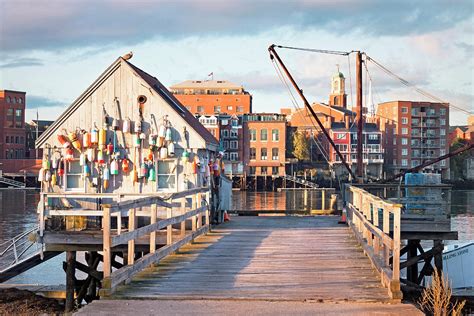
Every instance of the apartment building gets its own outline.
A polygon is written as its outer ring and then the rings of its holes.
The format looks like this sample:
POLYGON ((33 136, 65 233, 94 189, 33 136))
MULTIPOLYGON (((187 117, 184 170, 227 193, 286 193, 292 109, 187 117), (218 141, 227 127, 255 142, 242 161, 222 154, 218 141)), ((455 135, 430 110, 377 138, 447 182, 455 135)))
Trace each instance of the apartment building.
POLYGON ((225 174, 231 176, 239 176, 243 175, 244 168, 243 163, 244 136, 243 129, 243 117, 235 115, 219 115, 220 143, 221 147, 224 151, 223 157, 225 174))
POLYGON ((242 87, 231 82, 223 80, 188 80, 181 83, 171 86, 170 90, 175 96, 192 114, 197 115, 232 114, 240 115, 252 112, 252 95, 242 87))
MULTIPOLYGON (((362 144, 363 148, 363 162, 364 172, 367 178, 376 179, 380 179, 383 173, 384 151, 382 137, 382 133, 376 124, 372 123, 364 123, 362 144)), ((342 155, 351 168, 355 173, 357 169, 357 126, 353 124, 337 122, 333 122, 329 132, 331 137, 342 155)), ((340 159, 333 147, 328 144, 327 140, 324 140, 325 146, 328 150, 329 156, 329 163, 334 169, 337 174, 348 174, 340 159)))
POLYGON ((255 113, 243 116, 243 137, 244 151, 243 155, 244 171, 248 176, 257 176, 264 175, 281 176, 285 175, 286 147, 286 130, 287 124, 285 115, 270 113, 255 113))
POLYGON ((7 90, 0 90, 0 159, 17 159, 25 157, 25 138, 26 134, 25 127, 25 112, 26 92, 7 90))
MULTIPOLYGON (((385 160, 385 171, 389 174, 393 174, 419 165, 427 161, 446 154, 449 150, 449 104, 428 102, 402 101, 390 101, 378 105, 377 111, 377 115, 380 119, 380 126, 384 134, 385 160)), ((447 159, 428 167, 424 170, 441 173, 443 178, 449 178, 449 160, 447 159)))

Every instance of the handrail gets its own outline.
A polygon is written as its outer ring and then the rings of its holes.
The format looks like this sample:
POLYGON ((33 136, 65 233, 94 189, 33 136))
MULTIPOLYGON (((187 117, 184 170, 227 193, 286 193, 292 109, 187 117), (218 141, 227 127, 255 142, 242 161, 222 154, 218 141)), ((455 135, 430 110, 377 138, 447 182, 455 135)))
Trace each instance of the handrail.
POLYGON ((122 193, 118 194, 111 193, 101 194, 94 193, 90 194, 78 193, 44 193, 40 196, 42 200, 38 209, 40 216, 40 236, 44 236, 45 218, 57 216, 66 217, 81 216, 102 218, 103 277, 101 295, 108 295, 115 291, 116 286, 130 279, 137 273, 198 236, 210 230, 210 211, 209 204, 210 192, 209 187, 199 187, 166 195, 153 193, 149 194, 122 193), (49 210, 48 201, 50 197, 59 198, 83 199, 94 198, 109 198, 113 200, 109 204, 101 203, 102 210, 72 209, 49 210), (128 248, 127 265, 112 271, 112 254, 114 247, 127 244, 128 248), (149 253, 141 258, 135 261, 135 242, 139 239, 149 238, 149 253), (156 250, 157 242, 157 232, 166 228, 166 246, 156 250), (180 238, 173 237, 172 226, 180 223, 180 238), (137 219, 140 216, 149 218, 149 224, 139 227, 137 219), (122 229, 122 217, 128 217, 128 230, 122 229), (186 220, 191 220, 191 232, 186 231, 186 220), (159 211, 166 210, 166 218, 158 218, 159 211), (191 198, 191 207, 186 206, 187 198, 191 198), (116 221, 112 222, 111 217, 117 217, 116 221), (123 199, 128 197, 132 199, 123 199))
POLYGON ((345 202, 348 215, 348 222, 356 237, 374 266, 381 275, 381 282, 388 290, 391 298, 398 301, 402 299, 402 294, 400 288, 400 240, 401 236, 400 229, 402 205, 394 203, 376 196, 360 188, 350 185, 346 185, 345 196, 345 202))

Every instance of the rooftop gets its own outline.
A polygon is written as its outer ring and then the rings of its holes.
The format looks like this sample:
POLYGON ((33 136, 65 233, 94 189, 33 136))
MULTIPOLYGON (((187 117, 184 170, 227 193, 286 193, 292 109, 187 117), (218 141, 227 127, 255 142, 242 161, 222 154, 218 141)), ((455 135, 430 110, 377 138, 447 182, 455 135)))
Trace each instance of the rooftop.
POLYGON ((239 90, 244 88, 240 85, 235 84, 229 81, 223 80, 189 80, 176 84, 170 87, 170 89, 234 89, 239 90))

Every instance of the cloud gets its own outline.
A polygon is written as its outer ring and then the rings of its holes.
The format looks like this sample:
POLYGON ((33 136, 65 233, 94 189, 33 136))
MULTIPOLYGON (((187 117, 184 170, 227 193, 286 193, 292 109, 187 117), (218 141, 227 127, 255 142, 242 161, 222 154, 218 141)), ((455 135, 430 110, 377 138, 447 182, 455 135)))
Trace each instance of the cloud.
POLYGON ((58 50, 88 46, 122 44, 131 45, 152 39, 160 40, 185 38, 192 36, 207 36, 244 34, 253 35, 277 28, 289 26, 296 30, 321 29, 340 35, 355 32, 368 35, 388 35, 401 36, 409 34, 422 34, 450 27, 473 16, 471 1, 457 1, 456 6, 446 1, 389 1, 359 0, 348 1, 268 0, 259 1, 247 0, 224 1, 208 0, 157 1, 143 0, 107 0, 103 1, 83 0, 59 1, 11 0, 0 2, 0 17, 2 24, 0 31, 0 47, 4 52, 33 49, 46 50, 58 50))
POLYGON ((54 107, 58 107, 65 106, 66 102, 51 99, 47 97, 35 95, 27 95, 26 101, 27 107, 27 108, 34 109, 39 108, 54 107))
POLYGON ((35 58, 17 58, 19 59, 14 59, 9 61, 2 64, 0 64, 0 69, 3 68, 16 68, 20 67, 37 66, 41 66, 45 64, 39 59, 35 58))

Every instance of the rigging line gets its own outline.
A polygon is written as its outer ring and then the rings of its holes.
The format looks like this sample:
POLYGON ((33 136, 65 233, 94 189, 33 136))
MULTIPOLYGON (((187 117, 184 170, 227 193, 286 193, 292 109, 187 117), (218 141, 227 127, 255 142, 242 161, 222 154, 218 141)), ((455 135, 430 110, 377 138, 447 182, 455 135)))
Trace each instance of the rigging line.
POLYGON ((353 94, 352 79, 351 66, 350 57, 348 54, 347 58, 348 57, 349 76, 350 88, 350 95, 351 101, 351 105, 352 107, 354 103, 353 102, 353 94))
POLYGON ((406 86, 412 88, 417 92, 424 96, 437 101, 441 103, 448 104, 449 106, 466 113, 468 114, 472 114, 473 112, 449 103, 418 87, 397 75, 378 62, 372 58, 370 56, 366 55, 366 59, 372 62, 377 66, 383 71, 389 75, 396 79, 406 86))
MULTIPOLYGON (((277 64, 272 59, 272 63, 275 69, 280 80, 286 87, 291 97, 292 102, 294 107, 299 111, 303 110, 299 107, 299 106, 296 99, 293 94, 281 71, 281 70, 277 64)), ((317 144, 318 149, 319 149, 326 161, 328 161, 328 158, 326 158, 330 155, 325 151, 324 147, 320 142, 319 145, 317 144)), ((310 118, 310 122, 313 126, 318 132, 322 131, 316 126, 314 122, 310 116, 307 116, 310 118)), ((305 110, 307 111, 306 107, 305 110)))
POLYGON ((274 45, 279 48, 280 48, 296 50, 312 52, 326 54, 339 55, 346 56, 354 52, 355 51, 348 52, 342 51, 328 50, 316 49, 306 48, 294 47, 278 45, 274 45))

